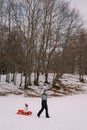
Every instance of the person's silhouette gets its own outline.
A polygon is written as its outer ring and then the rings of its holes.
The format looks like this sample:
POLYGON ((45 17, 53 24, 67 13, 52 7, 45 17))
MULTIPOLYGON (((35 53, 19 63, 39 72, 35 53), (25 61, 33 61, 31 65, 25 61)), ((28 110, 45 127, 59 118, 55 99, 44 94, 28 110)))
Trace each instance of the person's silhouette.
POLYGON ((40 116, 44 109, 45 109, 46 114, 46 118, 50 118, 48 112, 47 99, 47 94, 45 93, 46 91, 45 89, 41 96, 42 101, 41 104, 42 102, 42 107, 38 113, 37 116, 40 117, 40 116))

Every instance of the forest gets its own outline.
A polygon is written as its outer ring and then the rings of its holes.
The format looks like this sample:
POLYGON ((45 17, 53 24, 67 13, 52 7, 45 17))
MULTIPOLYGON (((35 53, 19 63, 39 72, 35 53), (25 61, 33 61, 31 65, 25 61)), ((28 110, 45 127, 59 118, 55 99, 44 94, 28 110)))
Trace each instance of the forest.
POLYGON ((87 73, 87 31, 84 26, 84 23, 78 11, 75 10, 70 8, 70 3, 63 0, 8 0, 0 0, 0 81, 2 74, 6 75, 6 82, 10 83, 11 82, 12 82, 16 85, 17 74, 20 73, 21 75, 20 88, 23 82, 22 77, 25 76, 24 87, 24 89, 27 89, 29 85, 32 85, 31 78, 32 73, 34 73, 34 84, 38 86, 39 84, 39 80, 40 74, 44 75, 45 79, 44 82, 48 84, 49 84, 48 79, 48 77, 49 73, 53 73, 53 77, 52 86, 55 87, 58 82, 60 83, 59 79, 64 73, 73 74, 79 74, 79 80, 80 82, 84 82, 84 77, 87 73))

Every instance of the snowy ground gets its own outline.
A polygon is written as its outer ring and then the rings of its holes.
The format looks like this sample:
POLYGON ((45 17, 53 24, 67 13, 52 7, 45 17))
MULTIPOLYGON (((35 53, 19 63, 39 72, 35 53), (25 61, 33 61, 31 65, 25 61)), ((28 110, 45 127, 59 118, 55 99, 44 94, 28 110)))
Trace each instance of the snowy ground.
MULTIPOLYGON (((65 87, 65 89, 61 89, 59 90, 58 88, 53 91, 54 90, 47 91, 49 95, 56 93, 59 95, 57 97, 49 96, 48 95, 48 105, 50 118, 45 118, 45 112, 43 112, 40 118, 37 117, 37 113, 40 109, 41 105, 41 100, 39 96, 41 94, 44 89, 49 89, 50 87, 50 85, 48 85, 44 84, 44 77, 45 76, 41 75, 40 80, 40 84, 38 87, 33 85, 31 86, 30 87, 29 91, 20 90, 19 87, 20 82, 19 78, 20 78, 18 74, 17 86, 16 84, 15 86, 12 82, 9 84, 5 82, 5 75, 2 75, 0 85, 0 95, 3 95, 1 96, 0 97, 0 130, 87 130, 87 76, 84 77, 85 81, 84 83, 79 82, 79 78, 78 75, 76 75, 64 74, 62 78, 60 79, 61 81, 61 83, 63 83, 65 87), (32 116, 28 116, 18 115, 16 113, 18 109, 23 109, 25 103, 28 103, 29 107, 29 110, 33 112, 32 116), (33 95, 33 96, 29 96, 29 94, 33 95), (26 94, 26 93, 28 93, 27 97, 26 94), (37 96, 39 97, 35 97, 35 96, 37 96), (21 94, 19 95, 16 94, 21 94)), ((49 77, 49 81, 51 84, 52 79, 52 75, 50 75, 49 77)))
MULTIPOLYGON (((44 81, 44 77, 45 79, 44 75, 40 75, 40 77, 39 86, 35 86, 33 83, 33 79, 34 75, 32 73, 32 86, 29 86, 29 88, 26 92, 23 88, 24 84, 23 84, 22 84, 21 90, 19 86, 20 86, 20 74, 17 75, 17 80, 16 85, 12 84, 14 83, 12 82, 9 83, 5 82, 6 78, 6 75, 2 75, 1 77, 0 86, 0 97, 1 95, 16 94, 22 94, 26 96, 40 96, 44 89, 45 89, 49 90, 47 92, 49 96, 62 96, 76 94, 81 93, 85 93, 83 92, 87 91, 87 77, 85 74, 84 79, 84 83, 79 82, 79 76, 75 74, 76 75, 72 74, 74 75, 70 74, 64 74, 60 80, 63 85, 63 88, 61 84, 60 86, 59 84, 60 88, 59 90, 58 87, 54 88, 53 89, 51 85, 52 83, 53 74, 51 73, 49 74, 49 78, 48 80, 50 84, 45 84, 44 81)), ((24 83, 24 76, 23 78, 23 83, 24 83)))
POLYGON ((2 96, 0 98, 0 130, 87 130, 87 94, 81 94, 77 95, 61 97, 48 98, 48 103, 50 118, 45 118, 45 112, 43 112, 40 118, 37 117, 37 113, 40 108, 40 98, 36 98, 24 97, 23 95, 17 96, 16 95, 2 96), (19 108, 24 108, 24 103, 28 103, 29 105, 29 111, 30 109, 33 113, 32 116, 28 116, 18 115, 16 113, 19 108))

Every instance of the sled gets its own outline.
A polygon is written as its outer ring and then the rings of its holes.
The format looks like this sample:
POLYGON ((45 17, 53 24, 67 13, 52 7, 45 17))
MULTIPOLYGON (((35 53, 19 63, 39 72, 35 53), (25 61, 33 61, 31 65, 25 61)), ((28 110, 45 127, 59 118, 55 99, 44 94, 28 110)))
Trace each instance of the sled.
POLYGON ((17 112, 17 114, 22 115, 32 115, 32 111, 28 111, 26 114, 24 111, 25 110, 19 109, 17 112))

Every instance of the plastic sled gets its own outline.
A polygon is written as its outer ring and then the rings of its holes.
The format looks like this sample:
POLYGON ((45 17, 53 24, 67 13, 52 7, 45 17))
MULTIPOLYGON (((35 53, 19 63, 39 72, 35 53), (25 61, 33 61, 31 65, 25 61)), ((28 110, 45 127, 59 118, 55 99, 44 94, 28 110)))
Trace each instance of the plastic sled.
POLYGON ((17 112, 17 114, 22 115, 32 115, 32 111, 28 111, 26 114, 24 111, 25 110, 19 109, 17 112))

